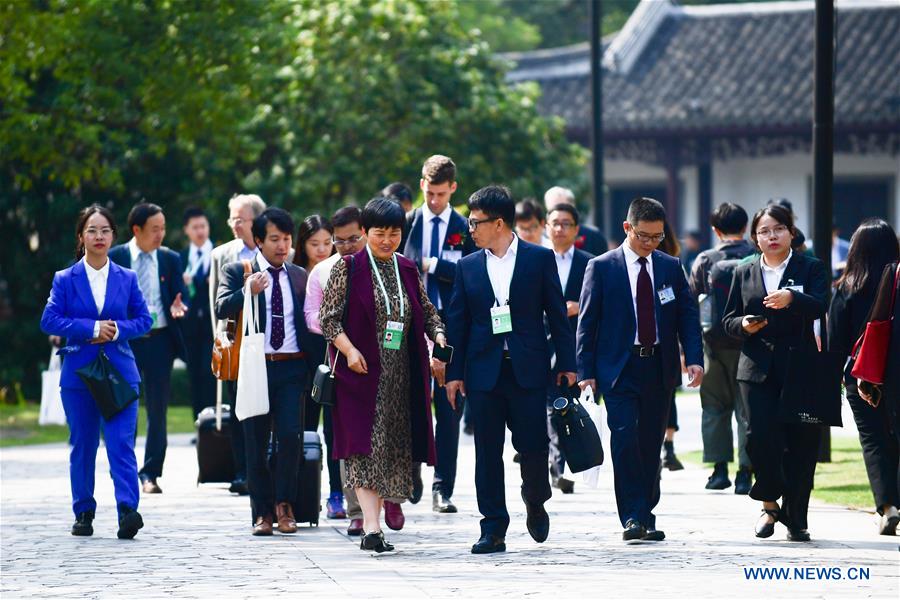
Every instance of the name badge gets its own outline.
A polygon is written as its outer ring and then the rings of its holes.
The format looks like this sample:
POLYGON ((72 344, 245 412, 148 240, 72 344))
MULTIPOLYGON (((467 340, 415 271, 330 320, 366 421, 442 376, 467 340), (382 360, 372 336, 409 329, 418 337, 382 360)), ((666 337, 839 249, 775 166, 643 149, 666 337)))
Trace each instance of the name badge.
POLYGON ((441 255, 441 259, 448 261, 452 263, 457 263, 462 257, 462 251, 458 250, 444 250, 441 255))
POLYGON ((665 305, 675 300, 675 295, 673 290, 671 286, 667 286, 657 291, 661 304, 665 305))
POLYGON ((503 305, 505 306, 494 307, 490 309, 491 316, 492 330, 493 334, 500 334, 512 332, 511 313, 509 305, 503 305))
POLYGON ((158 313, 155 311, 150 311, 150 313, 152 320, 151 329, 154 329, 158 327, 158 313))
POLYGON ((404 327, 403 323, 394 321, 387 321, 383 344, 384 348, 394 350, 400 349, 402 341, 404 327))
POLYGON ((785 289, 793 291, 800 293, 804 293, 804 286, 802 285, 787 285, 781 289, 785 289))

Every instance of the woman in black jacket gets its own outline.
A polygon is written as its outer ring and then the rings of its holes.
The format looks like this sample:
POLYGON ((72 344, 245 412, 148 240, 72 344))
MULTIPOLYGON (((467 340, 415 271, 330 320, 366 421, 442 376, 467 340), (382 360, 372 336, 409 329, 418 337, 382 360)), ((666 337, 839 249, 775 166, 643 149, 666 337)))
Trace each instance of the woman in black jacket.
MULTIPOLYGON (((835 291, 828 315, 828 348, 848 358, 855 342, 863 331, 878 290, 882 272, 898 260, 900 253, 895 231, 882 219, 870 219, 861 224, 852 237, 845 270, 835 285, 835 291)), ((890 420, 886 406, 883 402, 874 407, 860 397, 855 378, 851 376, 852 361, 848 361, 844 373, 846 396, 853 412, 878 515, 878 527, 880 535, 894 535, 900 520, 900 491, 898 487, 898 470, 900 463, 897 438, 891 432, 890 420)), ((890 284, 894 281, 891 271, 890 284)))
MULTIPOLYGON (((738 365, 737 380, 749 412, 749 424, 747 449, 757 477, 749 496, 763 502, 763 512, 755 527, 757 537, 766 538, 773 534, 775 522, 780 521, 788 527, 788 539, 792 541, 810 541, 807 529, 807 508, 814 477, 821 427, 817 425, 783 423, 779 417, 780 397, 785 380, 787 359, 792 348, 816 346, 813 322, 824 317, 829 278, 823 263, 816 259, 791 250, 791 240, 795 232, 792 213, 780 206, 770 205, 757 212, 751 223, 751 238, 763 254, 736 268, 722 322, 727 334, 743 341, 738 365)), ((815 372, 803 376, 816 377, 815 372)))

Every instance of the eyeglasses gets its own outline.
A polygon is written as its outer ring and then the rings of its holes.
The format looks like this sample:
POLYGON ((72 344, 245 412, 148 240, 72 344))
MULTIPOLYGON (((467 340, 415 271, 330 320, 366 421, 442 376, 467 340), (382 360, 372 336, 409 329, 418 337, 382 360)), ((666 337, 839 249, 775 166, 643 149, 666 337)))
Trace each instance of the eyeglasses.
POLYGON ((779 237, 784 234, 788 231, 788 227, 781 225, 777 225, 771 229, 767 228, 761 229, 756 231, 757 237, 767 238, 772 237, 779 237))
POLYGON ((654 235, 652 235, 637 231, 632 228, 632 232, 639 241, 643 243, 661 243, 665 238, 665 233, 661 233, 654 235))
POLYGON ((490 217, 483 219, 477 219, 469 218, 467 219, 468 227, 469 231, 475 231, 478 225, 486 222, 495 221, 500 219, 500 217, 490 217))
POLYGON ((557 229, 555 228, 561 229, 565 231, 573 228, 577 226, 574 222, 570 221, 566 221, 560 222, 556 221, 548 222, 548 226, 552 229, 557 229))
POLYGON ((362 239, 363 235, 354 235, 347 239, 343 239, 335 237, 332 238, 332 241, 335 246, 347 246, 354 245, 362 239))
POLYGON ((521 231, 528 233, 534 232, 540 230, 541 228, 540 224, 534 224, 529 226, 517 225, 516 228, 521 231))
POLYGON ((91 237, 105 237, 113 234, 113 230, 110 228, 103 228, 99 229, 91 227, 84 230, 84 234, 91 237))
POLYGON ((230 218, 226 221, 230 228, 231 227, 235 227, 240 225, 245 221, 241 218, 230 218))

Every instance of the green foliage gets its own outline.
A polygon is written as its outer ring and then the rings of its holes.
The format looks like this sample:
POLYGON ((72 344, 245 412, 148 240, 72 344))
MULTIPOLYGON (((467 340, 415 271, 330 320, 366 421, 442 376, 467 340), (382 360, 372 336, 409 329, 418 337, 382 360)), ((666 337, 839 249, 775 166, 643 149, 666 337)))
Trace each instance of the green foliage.
MULTIPOLYGON (((543 119, 536 112, 537 87, 506 87, 503 66, 475 27, 465 24, 466 7, 450 1, 401 0, 220 0, 214 3, 183 0, 20 0, 0 4, 0 234, 7 250, 0 257, 0 386, 24 380, 26 396, 36 397, 39 374, 50 351, 37 326, 54 270, 67 266, 74 245, 73 226, 77 210, 94 201, 110 206, 120 224, 120 243, 130 236, 121 226, 131 204, 146 198, 165 207, 171 228, 166 244, 180 247, 179 216, 187 205, 198 204, 211 210, 215 239, 227 239, 225 201, 235 192, 252 191, 300 216, 366 200, 392 180, 415 183, 422 160, 431 153, 447 153, 457 161, 461 177, 457 203, 487 182, 506 182, 518 196, 533 195, 556 183, 585 190, 584 150, 565 141, 562 122, 543 119)), ((520 34, 534 36, 533 29, 519 26, 520 34)))

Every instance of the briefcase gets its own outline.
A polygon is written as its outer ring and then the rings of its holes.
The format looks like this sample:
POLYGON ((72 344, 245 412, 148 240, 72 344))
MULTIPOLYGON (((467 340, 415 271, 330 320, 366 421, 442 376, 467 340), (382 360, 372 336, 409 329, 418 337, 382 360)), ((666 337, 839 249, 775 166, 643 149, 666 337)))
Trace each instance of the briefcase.
POLYGON ((231 433, 231 406, 223 403, 221 429, 216 429, 216 414, 215 407, 204 408, 199 414, 196 421, 197 435, 196 445, 198 466, 198 483, 230 483, 235 479, 236 473, 232 450, 231 433))
POLYGON ((565 456, 566 462, 573 473, 581 472, 602 464, 604 460, 604 453, 598 429, 585 408, 577 398, 570 399, 567 394, 559 397, 553 402, 553 411, 551 415, 551 423, 556 430, 560 446, 565 456))

